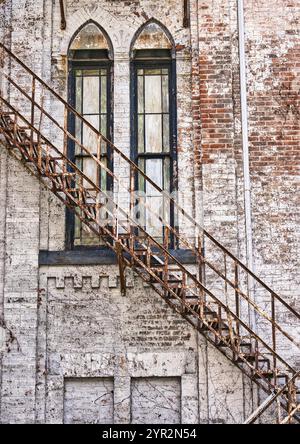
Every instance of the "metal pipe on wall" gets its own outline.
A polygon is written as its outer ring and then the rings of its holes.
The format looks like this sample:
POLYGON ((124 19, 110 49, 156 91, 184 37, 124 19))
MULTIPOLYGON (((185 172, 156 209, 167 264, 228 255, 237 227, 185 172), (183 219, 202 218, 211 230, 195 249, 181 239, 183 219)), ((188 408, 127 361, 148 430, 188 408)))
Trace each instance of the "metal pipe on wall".
POLYGON ((244 0, 237 0, 238 8, 238 25, 239 47, 240 75, 240 86, 241 108, 242 132, 243 158, 244 186, 245 221, 246 237, 246 245, 247 265, 250 270, 254 271, 253 252, 252 225, 251 196, 251 186, 249 162, 249 150, 248 127, 248 114, 247 91, 246 65, 245 52, 245 32, 244 9, 244 0))
MULTIPOLYGON (((253 253, 252 213, 251 204, 251 188, 250 169, 249 148, 248 125, 248 113, 247 90, 246 60, 245 43, 245 28, 244 5, 244 0, 237 0, 238 22, 239 56, 240 80, 241 119, 242 133, 243 168, 244 178, 244 196, 245 218, 246 253, 247 267, 253 272, 255 272, 254 266, 253 253)), ((257 321, 255 312, 254 314, 249 304, 248 309, 249 322, 255 332, 256 331, 257 321)), ((249 275, 247 281, 249 294, 255 302, 255 294, 254 281, 249 275)), ((259 394, 257 391, 257 401, 255 401, 255 396, 253 391, 252 394, 252 408, 254 409, 256 403, 260 404, 259 394)))

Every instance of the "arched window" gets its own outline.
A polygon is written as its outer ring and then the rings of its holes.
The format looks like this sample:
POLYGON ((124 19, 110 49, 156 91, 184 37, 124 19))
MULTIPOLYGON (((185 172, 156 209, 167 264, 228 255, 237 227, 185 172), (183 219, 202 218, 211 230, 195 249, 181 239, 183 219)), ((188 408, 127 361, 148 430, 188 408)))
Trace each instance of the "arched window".
MULTIPOLYGON (((103 29, 93 22, 87 22, 77 33, 70 44, 68 57, 69 67, 69 103, 88 121, 108 139, 112 139, 112 66, 113 54, 111 42, 103 29)), ((112 189, 112 184, 106 172, 95 166, 95 162, 78 146, 70 141, 69 148, 69 156, 87 176, 100 185, 101 189, 108 190, 112 189)), ((68 211, 67 216, 67 247, 72 248, 78 246, 98 246, 101 241, 78 218, 68 211)), ((93 154, 97 155, 97 145, 93 132, 80 120, 72 116, 69 120, 70 131, 80 143, 91 150, 93 154)), ((101 161, 111 168, 112 162, 112 157, 109 147, 102 146, 101 161)))
MULTIPOLYGON (((176 189, 176 160, 177 156, 176 117, 176 67, 174 42, 168 31, 157 21, 152 20, 143 26, 136 35, 131 48, 131 69, 132 129, 132 159, 157 185, 170 193, 176 189)), ((165 208, 161 198, 153 187, 139 177, 137 189, 145 194, 148 206, 156 212, 163 208, 165 218, 174 226, 174 213, 172 208, 165 208)), ((145 211, 140 220, 148 232, 158 240, 162 240, 164 235, 161 225, 156 222, 152 222, 151 212, 145 211)))

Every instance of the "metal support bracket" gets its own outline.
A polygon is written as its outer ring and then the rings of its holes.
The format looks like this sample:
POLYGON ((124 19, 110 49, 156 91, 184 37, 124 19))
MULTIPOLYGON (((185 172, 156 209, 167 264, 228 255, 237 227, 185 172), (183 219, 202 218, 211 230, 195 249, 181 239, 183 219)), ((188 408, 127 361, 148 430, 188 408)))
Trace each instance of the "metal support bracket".
POLYGON ((121 292, 122 296, 126 296, 126 284, 125 271, 126 265, 125 265, 123 256, 122 251, 122 247, 120 242, 116 242, 115 246, 118 260, 119 268, 120 280, 120 284, 121 292))
POLYGON ((184 0, 183 9, 183 26, 184 28, 188 28, 190 25, 190 1, 188 0, 184 0))
POLYGON ((60 4, 61 20, 61 30, 65 30, 66 28, 66 20, 65 13, 64 0, 60 0, 60 4))

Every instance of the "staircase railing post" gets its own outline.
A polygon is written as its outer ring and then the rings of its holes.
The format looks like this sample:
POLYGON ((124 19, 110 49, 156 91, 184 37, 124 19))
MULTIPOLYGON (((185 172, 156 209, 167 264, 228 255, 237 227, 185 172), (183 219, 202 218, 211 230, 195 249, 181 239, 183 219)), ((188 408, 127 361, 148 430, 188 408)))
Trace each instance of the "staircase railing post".
MULTIPOLYGON (((68 137, 67 133, 68 129, 68 110, 65 104, 64 109, 64 128, 63 147, 63 153, 65 157, 68 157, 68 137)), ((63 161, 63 171, 66 172, 67 170, 65 161, 63 161)), ((76 147, 75 148, 76 150, 76 147)))
MULTIPOLYGON (((240 319, 240 307, 239 288, 239 279, 238 268, 238 264, 235 260, 234 270, 235 280, 234 284, 235 288, 235 302, 236 314, 239 319, 240 319)), ((237 331, 238 337, 240 334, 240 329, 239 322, 237 322, 237 331)))
POLYGON ((169 234, 169 229, 166 225, 164 232, 164 237, 163 242, 165 251, 164 254, 164 272, 163 279, 165 286, 165 292, 164 290, 165 295, 167 294, 168 278, 169 260, 168 253, 167 253, 169 249, 169 238, 170 232, 169 234))
MULTIPOLYGON (((205 263, 204 258, 204 243, 202 239, 201 235, 198 235, 198 260, 199 276, 199 280, 201 284, 205 285, 204 276, 205 275, 204 270, 205 263)), ((202 286, 201 286, 199 290, 200 315, 202 319, 204 315, 205 293, 202 286)))
MULTIPOLYGON (((135 221, 134 215, 135 197, 135 172, 134 168, 132 164, 130 164, 130 210, 129 214, 131 219, 135 221)), ((132 222, 130 223, 129 221, 129 227, 130 237, 132 237, 134 233, 135 227, 132 226, 132 222)))
MULTIPOLYGON (((100 196, 99 192, 97 192, 96 201, 96 209, 95 207, 96 219, 97 221, 100 225, 100 196)), ((97 160, 100 161, 101 159, 101 138, 98 134, 97 139, 97 160)), ((101 170, 101 169, 98 163, 97 165, 97 186, 99 186, 101 190, 101 170)))
POLYGON ((14 117, 13 128, 14 140, 17 141, 17 130, 18 126, 17 119, 18 121, 18 116, 16 113, 14 117))
POLYGON ((271 295, 271 309, 272 329, 272 348, 274 353, 273 354, 273 362, 274 380, 274 384, 276 387, 277 383, 277 361, 275 353, 276 353, 276 334, 275 319, 276 315, 275 308, 275 298, 273 292, 271 295))
POLYGON ((184 310, 185 310, 185 306, 187 293, 187 276, 185 272, 183 272, 182 275, 182 284, 181 299, 182 299, 184 304, 183 309, 184 310))
MULTIPOLYGON (((31 95, 31 126, 32 124, 31 133, 31 138, 30 136, 31 143, 30 150, 33 151, 33 129, 35 122, 35 102, 36 84, 36 80, 34 75, 32 75, 32 79, 31 90, 32 88, 31 95)), ((31 152, 30 155, 32 154, 31 152)))

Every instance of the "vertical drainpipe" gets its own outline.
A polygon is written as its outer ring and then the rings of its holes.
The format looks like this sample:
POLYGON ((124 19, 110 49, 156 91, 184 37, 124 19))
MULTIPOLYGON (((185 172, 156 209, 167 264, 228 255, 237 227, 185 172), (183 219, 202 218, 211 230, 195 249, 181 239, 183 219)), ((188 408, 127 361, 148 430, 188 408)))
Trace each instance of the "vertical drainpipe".
MULTIPOLYGON (((249 152, 248 123, 247 83, 245 49, 245 29, 244 6, 244 0, 237 0, 238 18, 239 57, 240 79, 241 114, 242 126, 242 138, 243 160, 244 186, 245 227, 246 241, 246 260, 247 266, 251 271, 255 272, 254 268, 253 251, 252 224, 251 197, 251 184, 250 175, 249 152)), ((253 331, 257 331, 256 313, 248 303, 248 310, 249 324, 253 331)), ((248 292, 251 299, 255 301, 255 295, 254 280, 248 275, 248 292)), ((252 406, 253 410, 256 404, 254 386, 251 390, 252 406)), ((258 391, 257 393, 258 404, 260 397, 258 391)))
POLYGON ((244 183, 244 194, 245 216, 246 246, 246 255, 247 265, 250 270, 254 272, 253 253, 252 230, 251 203, 251 186, 249 164, 249 150, 248 127, 248 111, 247 96, 246 71, 245 48, 245 33, 244 10, 244 4, 243 0, 237 0, 238 12, 238 25, 239 45, 240 85, 241 107, 242 131, 243 161, 244 183))

